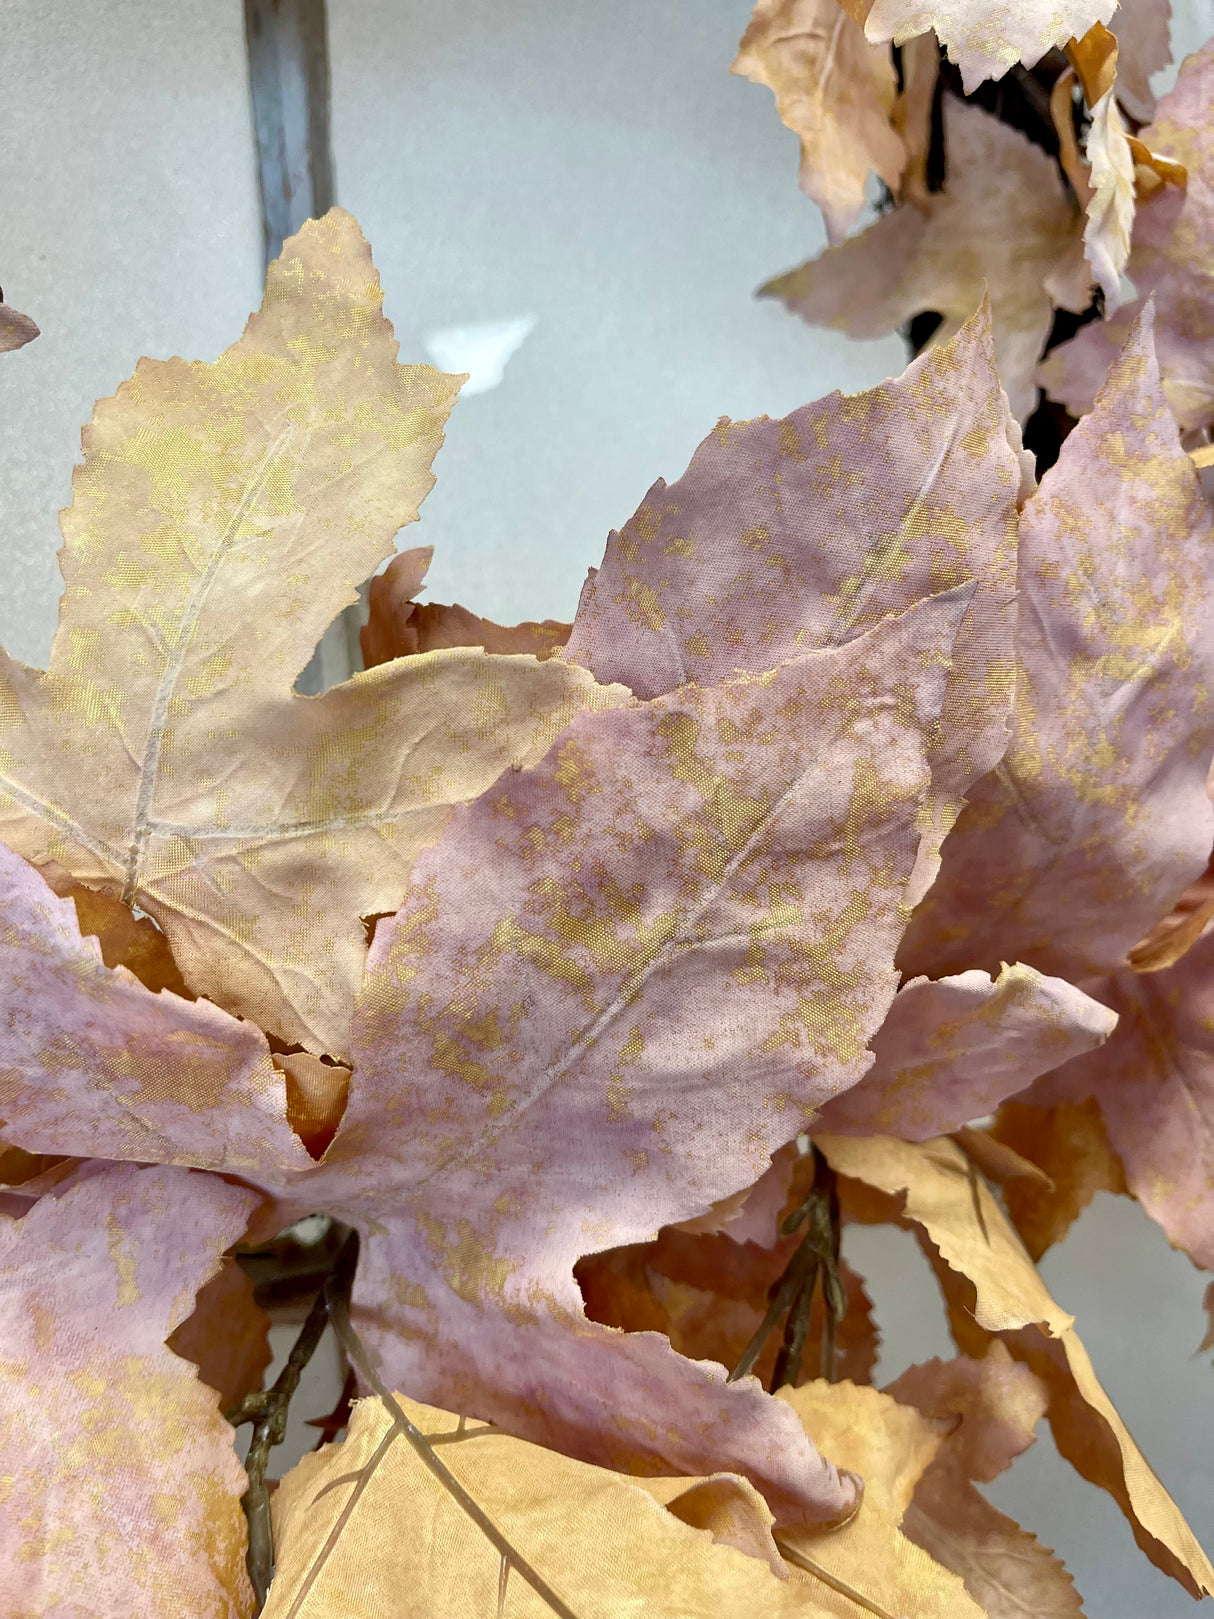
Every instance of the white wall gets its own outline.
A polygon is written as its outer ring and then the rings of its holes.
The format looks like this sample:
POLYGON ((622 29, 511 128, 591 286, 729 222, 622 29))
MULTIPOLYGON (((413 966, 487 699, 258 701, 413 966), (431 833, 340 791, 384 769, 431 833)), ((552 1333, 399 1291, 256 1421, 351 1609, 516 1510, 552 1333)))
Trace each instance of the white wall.
MULTIPOLYGON (((818 250, 822 230, 795 185, 796 140, 779 126, 768 93, 726 73, 749 8, 744 0, 348 0, 329 0, 338 198, 359 216, 372 241, 407 358, 424 358, 424 337, 440 327, 534 314, 537 323, 496 389, 459 403, 437 465, 439 483, 407 539, 437 545, 431 592, 503 618, 572 614, 584 571, 657 475, 674 478, 719 414, 781 413, 834 387, 862 388, 903 364, 897 340, 863 346, 806 328, 749 295, 762 278, 818 250)), ((154 0, 0 0, 0 285, 44 330, 36 344, 0 359, 0 641, 29 662, 46 658, 58 597, 56 508, 66 503, 80 425, 144 354, 211 357, 236 336, 259 295, 261 242, 239 0, 172 6, 154 0)), ((1074 1312, 1100 1374, 1206 1546, 1214 1551, 1214 1369, 1192 1353, 1202 1334, 1201 1279, 1130 1203, 1102 1197, 1043 1267, 1060 1303, 1074 1312)), ((1143 1561, 1113 1503, 1059 1463, 1044 1429, 1037 1446, 989 1494, 1066 1556, 1093 1619, 1171 1619, 1192 1612, 1191 1601, 1143 1561)), ((885 1334, 882 1376, 949 1346, 930 1276, 901 1234, 854 1231, 847 1249, 870 1280, 885 1334)), ((1185 51, 1214 29, 1212 0, 1178 4, 1185 51)))
POLYGON ((142 355, 211 358, 238 335, 248 311, 260 301, 261 232, 244 61, 243 11, 239 0, 207 0, 196 6, 165 5, 162 0, 3 0, 0 4, 0 283, 7 301, 36 319, 43 334, 25 349, 0 357, 0 640, 15 656, 41 665, 49 650, 59 595, 57 510, 70 500, 70 475, 95 398, 112 393, 142 355))

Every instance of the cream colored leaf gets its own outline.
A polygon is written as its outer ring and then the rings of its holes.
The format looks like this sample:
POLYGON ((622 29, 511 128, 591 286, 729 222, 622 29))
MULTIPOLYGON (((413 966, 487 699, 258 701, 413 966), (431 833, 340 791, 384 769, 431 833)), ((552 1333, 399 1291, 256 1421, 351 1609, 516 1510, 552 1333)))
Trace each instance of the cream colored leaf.
POLYGON ((905 1197, 905 1217, 921 1226, 947 1266, 974 1287, 972 1319, 979 1330, 1015 1334, 1009 1345, 1018 1353, 1020 1343, 1033 1370, 1051 1387, 1050 1419, 1064 1455, 1073 1451, 1058 1431, 1079 1424, 1095 1429, 1105 1446, 1099 1481, 1118 1499, 1148 1554, 1196 1595, 1214 1592, 1214 1569, 1173 1501, 1147 1463, 1097 1379, 1086 1350, 1073 1329, 1073 1319, 1054 1302, 998 1203, 979 1177, 973 1175, 959 1146, 945 1138, 917 1145, 881 1137, 815 1136, 815 1143, 835 1170, 891 1197, 905 1197))
MULTIPOLYGON (((619 1619, 632 1615, 666 1619, 815 1619, 821 1611, 803 1587, 776 1576, 766 1562, 714 1538, 713 1530, 680 1520, 679 1500, 693 1517, 698 1510, 686 1495, 707 1480, 663 1480, 676 1486, 669 1511, 654 1498, 655 1486, 601 1469, 398 1396, 405 1413, 432 1442, 445 1464, 500 1531, 579 1619, 619 1619)), ((379 1399, 356 1405, 347 1440, 307 1457, 282 1479, 272 1502, 277 1564, 264 1619, 376 1619, 399 1610, 406 1593, 409 1612, 451 1619, 488 1619, 500 1605, 503 1559, 411 1448, 398 1437, 372 1470, 367 1465, 392 1431, 392 1417, 379 1399)), ((514 1570, 507 1574, 504 1612, 512 1619, 551 1619, 551 1608, 514 1570)), ((754 1534, 764 1525, 760 1501, 750 1500, 741 1481, 733 1481, 733 1509, 754 1512, 754 1534)))
POLYGON ((864 29, 870 41, 893 40, 898 45, 933 28, 952 61, 960 67, 966 93, 972 92, 983 79, 1000 77, 1018 62, 1032 68, 1051 48, 1062 47, 1070 38, 1082 36, 1097 21, 1108 23, 1118 0, 873 0, 864 29))
POLYGON ((891 123, 897 85, 889 45, 871 45, 861 28, 834 0, 759 0, 730 71, 772 89, 781 120, 799 137, 801 148, 800 187, 822 210, 831 243, 843 240, 864 207, 867 177, 872 171, 895 191, 906 163, 905 145, 891 123))
POLYGON ((939 344, 955 333, 989 293, 996 364, 1014 414, 1024 420, 1036 401, 1033 374, 1053 319, 1053 303, 1044 283, 1065 263, 1080 232, 1080 216, 1066 194, 1055 164, 1025 137, 977 107, 944 96, 947 183, 943 190, 889 212, 855 237, 764 286, 761 295, 778 297, 807 322, 839 328, 854 337, 874 337, 894 331, 920 312, 935 311, 945 317, 932 342, 939 344))
POLYGON ((352 218, 336 209, 289 241, 268 274, 265 301, 240 340, 213 364, 144 360, 114 398, 97 404, 63 521, 65 594, 49 667, 44 674, 6 660, 0 671, 0 837, 28 858, 59 861, 79 882, 112 890, 157 918, 191 989, 313 1051, 343 1055, 366 950, 361 916, 392 911, 402 899, 412 855, 438 836, 454 804, 480 793, 507 767, 539 758, 563 722, 588 703, 619 702, 564 666, 453 650, 367 672, 315 699, 293 696, 292 685, 326 626, 392 549, 395 530, 416 518, 457 384, 427 367, 400 365, 368 247, 352 218))
POLYGON ((1088 204, 1084 237, 1087 256, 1096 281, 1104 292, 1105 310, 1111 316, 1121 304, 1121 280, 1129 258, 1135 203, 1134 165, 1125 127, 1115 99, 1115 88, 1108 89, 1091 109, 1091 121, 1085 145, 1093 194, 1088 204))

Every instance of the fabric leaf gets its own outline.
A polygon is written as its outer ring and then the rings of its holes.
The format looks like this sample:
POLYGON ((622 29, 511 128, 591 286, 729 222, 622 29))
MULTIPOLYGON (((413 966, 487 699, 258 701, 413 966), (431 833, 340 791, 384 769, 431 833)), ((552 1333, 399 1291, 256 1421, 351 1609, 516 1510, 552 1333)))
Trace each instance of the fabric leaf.
POLYGON ((450 606, 415 601, 434 553, 431 546, 400 552, 383 572, 370 581, 368 593, 368 620, 359 633, 364 664, 368 669, 398 658, 455 646, 481 647, 494 654, 525 653, 540 657, 548 656, 567 641, 571 626, 550 620, 505 627, 474 614, 457 604, 450 606))
MULTIPOLYGON (((655 1500, 643 1484, 511 1437, 481 1422, 471 1422, 397 1396, 408 1417, 439 1447, 442 1460, 517 1550, 544 1576, 578 1619, 613 1619, 632 1613, 685 1619, 764 1619, 819 1612, 801 1588, 775 1575, 765 1562, 715 1539, 710 1528, 693 1527, 655 1500)), ((392 1418, 378 1399, 355 1405, 348 1439, 305 1458, 284 1477, 272 1498, 277 1564, 264 1619, 373 1619, 398 1609, 404 1592, 414 1612, 472 1619, 503 1611, 521 1619, 551 1619, 551 1610, 509 1566, 404 1442, 390 1443, 373 1469, 369 1464, 392 1431, 392 1418)), ((680 1487, 671 1504, 701 1480, 662 1481, 680 1487)), ((762 1530, 761 1501, 753 1502, 756 1528, 762 1530)), ((735 1501, 746 1488, 737 1480, 735 1501)))
POLYGON ((1165 394, 1182 430, 1204 428, 1214 423, 1214 278, 1209 245, 1214 236, 1214 40, 1185 60, 1174 88, 1160 100, 1154 122, 1140 133, 1147 148, 1183 164, 1189 177, 1184 188, 1166 184, 1138 201, 1128 271, 1140 301, 1122 308, 1111 321, 1090 323, 1069 341, 1055 349, 1040 368, 1040 379, 1049 394, 1077 417, 1090 409, 1143 302, 1153 297, 1156 311, 1156 340, 1165 394))
POLYGON ((215 1392, 200 1382, 193 1367, 166 1348, 164 1339, 190 1311, 194 1296, 218 1267, 222 1250, 242 1235, 256 1195, 218 1180, 167 1167, 99 1166, 64 1193, 43 1195, 20 1220, 0 1216, 0 1346, 6 1374, 0 1381, 0 1463, 7 1530, 0 1538, 0 1587, 34 1612, 72 1619, 136 1612, 148 1619, 176 1619, 197 1614, 249 1619, 254 1597, 244 1567, 246 1532, 239 1501, 246 1482, 215 1392))
POLYGON ((865 204, 866 183, 871 171, 895 191, 906 163, 906 148, 891 122, 896 88, 891 48, 869 44, 860 25, 833 0, 759 0, 730 71, 771 88, 781 120, 799 137, 801 148, 800 188, 821 208, 831 243, 841 241, 855 224, 865 204))
MULTIPOLYGON (((760 295, 776 297, 809 324, 830 326, 859 339, 887 335, 924 311, 934 311, 945 317, 933 340, 937 345, 952 336, 989 294, 996 364, 1014 414, 1022 422, 1036 405, 1034 373, 1052 323, 1053 301, 1046 285, 1066 263, 1079 236, 1079 216, 1051 159, 1023 135, 977 107, 945 94, 943 104, 947 174, 945 188, 886 213, 853 238, 765 284, 760 295)), ((1077 307, 1087 306, 1086 287, 1077 307)))
POLYGON ((348 1047, 350 1010, 366 956, 361 918, 398 905, 413 853, 437 836, 453 804, 486 788, 504 768, 539 757, 571 713, 599 697, 567 667, 453 651, 365 673, 315 699, 293 696, 292 684, 328 624, 391 550, 395 530, 416 517, 457 384, 427 367, 401 366, 368 248, 352 218, 337 209, 290 240, 268 274, 265 301, 240 340, 213 364, 142 360, 133 379, 96 407, 63 521, 65 593, 48 671, 32 671, 8 659, 0 670, 0 836, 27 858, 57 860, 81 883, 111 889, 158 920, 189 986, 288 1041, 340 1056, 348 1047))
POLYGON ((972 592, 966 587, 926 602, 840 648, 812 653, 765 674, 575 721, 541 766, 511 776, 454 820, 438 846, 418 861, 406 906, 377 932, 357 1017, 351 1104, 323 1165, 307 1182, 309 1203, 360 1223, 369 1235, 354 1298, 389 1380, 594 1463, 702 1476, 724 1467, 752 1478, 782 1520, 833 1518, 850 1508, 855 1486, 817 1458, 789 1414, 751 1381, 726 1386, 722 1367, 683 1360, 656 1334, 621 1335, 585 1320, 572 1268, 583 1253, 646 1238, 751 1182, 824 1097, 868 1067, 865 1046, 894 992, 891 964, 928 776, 923 750, 943 697, 949 649, 972 592))
POLYGON ((0 843, 0 910, 6 922, 0 934, 0 1113, 7 1139, 29 1151, 192 1165, 242 1174, 289 1176, 312 1162, 285 1119, 285 1088, 261 1032, 202 1000, 186 1001, 166 991, 155 994, 122 968, 106 968, 96 939, 81 937, 73 904, 52 894, 36 871, 0 843))
POLYGON ((998 769, 977 784, 944 850, 942 870, 908 931, 899 960, 905 971, 933 976, 980 966, 991 972, 1009 956, 1077 984, 1104 1001, 1099 975, 1116 967, 1207 864, 1214 826, 1204 782, 1214 744, 1214 620, 1211 596, 1214 524, 1162 393, 1147 313, 1140 318, 1092 413, 1073 431, 1020 518, 1018 681, 1014 737, 998 769))
POLYGON ((890 613, 968 578, 978 587, 958 637, 940 727, 932 746, 933 792, 925 812, 923 860, 912 891, 916 898, 934 874, 938 847, 974 778, 997 763, 1006 743, 1011 671, 1016 508, 1025 475, 1018 455, 1019 439, 995 374, 987 316, 982 310, 950 341, 914 362, 901 377, 857 396, 834 394, 779 421, 720 422, 676 484, 656 483, 629 524, 610 537, 602 566, 586 583, 565 657, 590 669, 600 681, 623 681, 645 698, 672 690, 685 680, 717 681, 741 669, 759 671, 812 647, 842 646, 890 613))
MULTIPOLYGON (((865 1496, 860 1512, 846 1524, 825 1535, 805 1529, 781 1532, 780 1544, 789 1554, 797 1553, 868 1600, 884 1615, 914 1614, 917 1619, 982 1619, 982 1609, 967 1596, 961 1581, 945 1567, 921 1551, 900 1527, 917 1485, 938 1454, 947 1426, 874 1389, 818 1381, 780 1392, 778 1398, 792 1406, 822 1449, 838 1457, 865 1478, 865 1496)), ((804 1576, 826 1614, 852 1619, 859 1607, 854 1602, 825 1588, 807 1570, 804 1576)), ((802 1572, 790 1554, 794 1576, 802 1572)))
POLYGON ((1214 1570, 1176 1506, 1148 1465, 1098 1381, 1087 1352, 1073 1329, 1073 1319, 1053 1301, 1002 1211, 982 1181, 971 1174, 960 1147, 945 1138, 918 1145, 884 1137, 815 1136, 815 1144, 837 1172, 905 1201, 905 1218, 920 1225, 950 1271, 972 1284, 973 1300, 964 1307, 978 1334, 1005 1333, 1012 1353, 1022 1354, 1051 1390, 1050 1418, 1061 1452, 1073 1460, 1075 1447, 1066 1436, 1078 1426, 1097 1433, 1102 1465, 1084 1474, 1109 1489, 1122 1507, 1147 1555, 1194 1594, 1214 1593, 1214 1570))
POLYGON ((885 1391, 913 1406, 927 1418, 958 1423, 920 1479, 904 1521, 904 1533, 939 1562, 959 1575, 988 1619, 1082 1619, 1083 1608, 1071 1578, 1060 1561, 1032 1535, 991 1505, 971 1481, 990 1481, 1033 1441, 1036 1427, 1048 1404, 1047 1390, 1029 1369, 1015 1363, 1002 1341, 994 1340, 983 1360, 962 1357, 911 1367, 885 1391))
POLYGON ((1096 22, 1108 23, 1116 7, 1116 0, 872 0, 864 30, 871 41, 893 40, 897 45, 932 28, 960 69, 966 94, 972 93, 983 79, 1000 77, 1018 62, 1032 68, 1051 48, 1061 48, 1071 37, 1081 37, 1096 22))
POLYGON ((940 980, 914 979, 900 990, 872 1044, 876 1062, 860 1082, 823 1107, 814 1127, 834 1132, 891 1134, 917 1141, 952 1132, 994 1108, 1043 1073, 1103 1043, 1116 1025, 1117 1015, 1062 979, 1045 977, 1028 967, 1004 965, 996 981, 978 969, 940 980))

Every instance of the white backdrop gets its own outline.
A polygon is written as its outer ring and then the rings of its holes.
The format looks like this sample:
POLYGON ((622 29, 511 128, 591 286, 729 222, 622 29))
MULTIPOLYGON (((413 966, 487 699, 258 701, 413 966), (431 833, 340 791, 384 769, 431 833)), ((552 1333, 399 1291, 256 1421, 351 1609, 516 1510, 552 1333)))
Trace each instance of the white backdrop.
MULTIPOLYGON (((674 478, 719 415, 780 414, 835 387, 864 388, 903 366, 900 341, 860 344, 806 328, 750 296, 757 283, 823 245, 817 214, 796 190, 796 140, 779 126, 769 94, 726 73, 749 9, 745 0, 475 0, 329 0, 337 195, 371 237, 405 358, 425 359, 453 329, 521 320, 535 322, 498 385, 459 403, 436 465, 438 484, 405 542, 436 545, 431 593, 499 618, 571 616, 584 572, 657 475, 674 478)), ((239 0, 170 7, 151 0, 0 0, 0 285, 44 330, 36 344, 0 359, 0 639, 18 657, 42 663, 50 646, 58 594, 56 509, 66 503, 81 423, 144 354, 211 358, 234 337, 259 297, 261 238, 239 0)), ((1130 1203, 1102 1196, 1042 1269, 1080 1329, 1113 1398, 1207 1547, 1214 1551, 1214 1368, 1193 1352, 1202 1335, 1201 1279, 1130 1203)), ((1044 1425, 1036 1446, 988 1494, 1067 1559, 1092 1619, 1169 1619, 1192 1612, 1191 1599, 1145 1564, 1114 1504, 1059 1463, 1044 1425)), ((885 1336, 880 1377, 950 1347, 930 1276, 908 1237, 870 1230, 847 1233, 847 1255, 869 1278, 885 1336)), ((1183 0, 1177 29, 1186 49, 1214 29, 1212 0, 1183 0)))

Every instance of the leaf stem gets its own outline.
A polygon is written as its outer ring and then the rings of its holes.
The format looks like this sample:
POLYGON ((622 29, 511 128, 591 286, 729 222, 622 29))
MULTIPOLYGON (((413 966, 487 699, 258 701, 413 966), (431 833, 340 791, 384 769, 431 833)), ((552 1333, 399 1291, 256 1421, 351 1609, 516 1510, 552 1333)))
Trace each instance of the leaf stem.
POLYGON ((233 1428, 252 1422, 253 1434, 245 1464, 249 1484, 241 1502, 248 1522, 249 1540, 246 1565, 256 1596, 256 1613, 264 1606, 273 1572, 274 1551, 268 1489, 265 1476, 271 1449, 284 1441, 290 1402, 328 1323, 332 1298, 331 1285, 339 1278, 348 1293, 358 1252, 358 1234, 352 1230, 343 1242, 332 1271, 313 1304, 278 1377, 270 1390, 248 1393, 239 1404, 224 1415, 233 1428))

